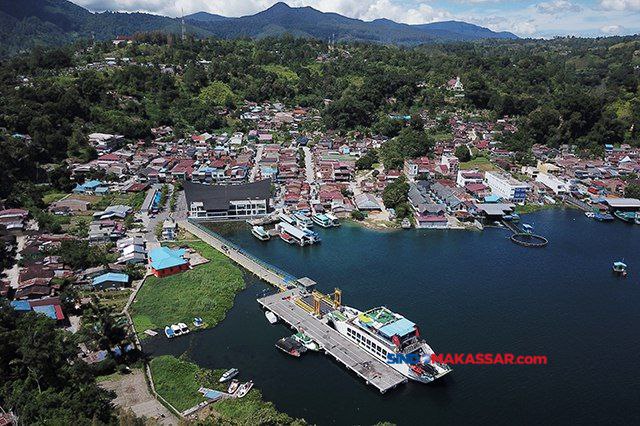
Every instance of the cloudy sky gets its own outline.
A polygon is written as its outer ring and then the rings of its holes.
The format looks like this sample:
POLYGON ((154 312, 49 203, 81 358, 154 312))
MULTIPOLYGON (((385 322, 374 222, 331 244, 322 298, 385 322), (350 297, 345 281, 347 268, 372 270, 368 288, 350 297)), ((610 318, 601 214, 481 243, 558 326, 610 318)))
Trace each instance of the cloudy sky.
MULTIPOLYGON (((386 18, 401 22, 413 24, 455 19, 477 24, 496 30, 507 30, 523 37, 551 37, 559 35, 595 36, 640 33, 640 0, 419 0, 286 0, 290 6, 310 6, 326 12, 336 12, 346 16, 366 20, 386 18)), ((241 16, 256 13, 274 4, 278 0, 70 0, 93 11, 141 11, 170 16, 180 16, 183 9, 185 14, 203 11, 229 16, 241 16)))

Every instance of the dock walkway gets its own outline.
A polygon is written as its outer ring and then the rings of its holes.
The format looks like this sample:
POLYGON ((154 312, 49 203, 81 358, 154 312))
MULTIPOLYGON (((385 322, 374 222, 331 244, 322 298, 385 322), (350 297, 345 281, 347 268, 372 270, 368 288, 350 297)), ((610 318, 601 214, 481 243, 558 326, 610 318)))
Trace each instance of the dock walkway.
POLYGON ((211 231, 206 231, 200 226, 185 220, 177 222, 179 227, 184 229, 210 245, 228 257, 239 265, 251 272, 263 280, 277 287, 281 290, 285 290, 291 287, 295 278, 288 275, 242 251, 240 248, 216 235, 211 231))
POLYGON ((317 342, 324 351, 332 356, 367 382, 375 387, 382 393, 394 388, 399 385, 407 382, 407 378, 388 365, 383 363, 361 348, 346 338, 337 331, 307 312, 291 300, 301 295, 298 289, 294 289, 257 299, 259 303, 297 331, 303 332, 317 342))

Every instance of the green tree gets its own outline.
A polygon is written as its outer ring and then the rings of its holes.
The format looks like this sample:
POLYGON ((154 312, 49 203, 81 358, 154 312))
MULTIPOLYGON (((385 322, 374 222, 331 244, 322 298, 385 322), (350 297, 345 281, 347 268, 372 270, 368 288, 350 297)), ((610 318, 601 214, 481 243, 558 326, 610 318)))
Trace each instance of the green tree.
POLYGON ((640 199, 640 185, 636 183, 629 183, 625 189, 625 197, 631 198, 640 199))
POLYGON ((393 182, 387 185, 384 190, 382 196, 385 207, 390 208, 395 208, 400 205, 407 202, 408 197, 409 185, 405 176, 401 175, 400 177, 393 182))
POLYGON ((465 145, 459 145, 455 150, 455 156, 457 157, 460 162, 467 162, 471 160, 471 154, 468 147, 465 145))

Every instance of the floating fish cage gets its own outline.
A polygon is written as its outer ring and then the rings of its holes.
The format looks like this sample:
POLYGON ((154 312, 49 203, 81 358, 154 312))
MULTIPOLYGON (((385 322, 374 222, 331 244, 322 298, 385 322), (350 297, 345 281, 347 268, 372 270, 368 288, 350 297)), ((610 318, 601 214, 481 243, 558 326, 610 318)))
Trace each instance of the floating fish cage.
POLYGON ((511 241, 517 244, 525 247, 538 248, 544 247, 548 244, 548 240, 546 238, 539 235, 524 232, 522 233, 515 233, 510 237, 511 241))

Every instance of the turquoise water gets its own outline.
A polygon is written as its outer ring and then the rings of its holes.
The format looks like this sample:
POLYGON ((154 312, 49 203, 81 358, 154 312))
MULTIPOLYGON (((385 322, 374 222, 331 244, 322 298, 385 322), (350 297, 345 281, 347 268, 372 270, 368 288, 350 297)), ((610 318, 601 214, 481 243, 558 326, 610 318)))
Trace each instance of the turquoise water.
POLYGON ((640 290, 640 226, 593 222, 574 210, 555 210, 528 215, 523 221, 535 225, 535 231, 551 240, 547 248, 530 250, 511 243, 505 230, 489 228, 483 232, 445 231, 420 231, 376 232, 352 225, 330 230, 319 229, 324 242, 316 246, 301 248, 288 245, 277 239, 264 243, 253 238, 246 228, 223 230, 226 236, 253 254, 299 277, 308 276, 318 282, 319 289, 329 293, 336 286, 343 290, 343 303, 362 309, 383 304, 413 320, 436 352, 503 352, 548 355, 548 366, 456 366, 453 373, 431 385, 410 384, 383 395, 322 354, 308 354, 298 360, 287 357, 273 348, 276 340, 290 332, 284 325, 269 325, 255 300, 266 285, 255 281, 237 297, 235 306, 221 326, 172 341, 158 337, 145 343, 145 349, 155 355, 184 353, 204 367, 239 367, 243 378, 251 379, 279 409, 317 424, 371 424, 384 420, 402 424, 499 424, 634 423, 640 414, 639 358, 640 290), (628 278, 618 278, 610 272, 613 260, 624 259, 630 266, 628 278))

